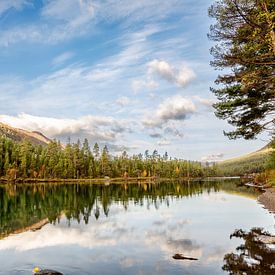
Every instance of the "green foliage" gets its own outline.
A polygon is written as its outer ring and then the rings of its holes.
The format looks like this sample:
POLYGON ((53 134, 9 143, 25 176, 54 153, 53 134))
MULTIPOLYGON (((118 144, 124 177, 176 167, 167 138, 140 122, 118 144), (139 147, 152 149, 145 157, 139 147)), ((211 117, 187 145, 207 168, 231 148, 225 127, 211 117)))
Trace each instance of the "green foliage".
POLYGON ((186 177, 201 177, 216 176, 216 165, 203 164, 199 162, 174 159, 169 159, 166 152, 164 156, 160 156, 156 150, 150 155, 148 149, 145 153, 145 158, 142 154, 130 156, 125 152, 118 156, 111 156, 106 145, 101 151, 97 143, 94 146, 92 151, 86 139, 82 145, 79 140, 77 143, 69 143, 63 148, 59 141, 51 141, 47 146, 33 145, 29 142, 24 140, 18 143, 4 137, 0 137, 0 176, 15 180, 19 178, 60 179, 94 178, 101 177, 140 177, 144 176, 175 177, 179 178, 186 177))
POLYGON ((267 169, 275 169, 275 140, 273 140, 270 144, 271 149, 272 147, 272 152, 271 152, 268 160, 266 166, 267 169))
POLYGON ((259 173, 263 172, 265 170, 266 164, 268 160, 268 156, 267 154, 264 154, 260 155, 254 156, 248 159, 242 159, 234 161, 225 161, 218 164, 219 175, 224 176, 241 176, 246 174, 259 173))
POLYGON ((243 137, 246 139, 254 138, 263 131, 274 131, 275 80, 274 76, 275 58, 275 0, 221 0, 214 3, 209 9, 209 16, 215 19, 216 23, 210 27, 209 38, 218 43, 211 50, 214 59, 211 63, 212 66, 218 69, 228 68, 232 71, 219 76, 216 80, 216 85, 222 85, 222 88, 211 88, 212 92, 216 95, 219 101, 213 106, 216 110, 215 114, 219 118, 226 120, 235 127, 235 130, 224 134, 231 138, 236 138, 243 137))
POLYGON ((246 174, 259 173, 261 173, 265 171, 270 160, 270 156, 275 152, 270 149, 269 145, 266 146, 266 147, 260 150, 255 152, 238 158, 234 158, 230 160, 223 161, 217 164, 218 175, 223 176, 242 176, 246 174))

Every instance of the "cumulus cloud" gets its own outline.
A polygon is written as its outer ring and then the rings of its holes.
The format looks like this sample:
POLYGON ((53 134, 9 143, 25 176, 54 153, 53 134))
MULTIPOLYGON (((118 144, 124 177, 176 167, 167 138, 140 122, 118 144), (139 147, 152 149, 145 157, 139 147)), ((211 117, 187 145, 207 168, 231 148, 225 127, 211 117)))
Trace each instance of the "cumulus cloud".
POLYGON ((154 60, 150 62, 149 61, 148 68, 148 73, 152 74, 154 73, 158 74, 162 77, 169 81, 173 81, 174 79, 174 72, 171 66, 167 62, 158 60, 154 60))
POLYGON ((160 85, 157 82, 150 78, 145 81, 143 80, 133 80, 132 83, 132 89, 136 95, 140 90, 144 89, 148 89, 151 90, 155 89, 160 85))
POLYGON ((214 162, 221 161, 224 156, 224 154, 222 153, 216 153, 218 154, 213 154, 205 156, 204 155, 201 159, 201 161, 206 162, 214 162))
POLYGON ((163 125, 170 121, 181 121, 186 119, 188 115, 195 113, 196 109, 196 108, 192 101, 191 100, 181 96, 182 95, 176 95, 166 99, 159 105, 155 114, 149 116, 143 120, 143 122, 144 126, 153 128, 156 127, 162 128, 163 125))
POLYGON ((162 60, 158 60, 156 59, 148 63, 148 75, 157 75, 162 78, 168 81, 169 82, 176 84, 181 87, 185 87, 188 84, 193 80, 195 79, 195 75, 194 71, 186 66, 181 67, 180 69, 176 69, 171 66, 168 62, 162 60))
POLYGON ((35 116, 28 114, 23 113, 16 116, 0 115, 0 121, 14 127, 21 128, 32 131, 37 131, 41 132, 47 136, 51 138, 58 138, 65 139, 69 137, 86 137, 93 141, 115 141, 122 133, 127 131, 131 131, 129 126, 126 121, 118 121, 111 117, 99 116, 84 116, 77 119, 67 119, 35 116))

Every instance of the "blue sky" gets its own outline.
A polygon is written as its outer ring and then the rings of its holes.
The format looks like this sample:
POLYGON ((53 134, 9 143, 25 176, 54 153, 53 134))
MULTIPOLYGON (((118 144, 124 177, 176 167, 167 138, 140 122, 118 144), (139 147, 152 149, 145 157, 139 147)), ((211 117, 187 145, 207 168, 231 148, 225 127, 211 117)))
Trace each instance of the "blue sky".
POLYGON ((211 43, 206 37, 211 22, 207 15, 207 9, 213 1, 209 0, 171 0, 167 1, 153 0, 0 0, 0 98, 1 102, 0 121, 16 127, 40 131, 52 138, 57 138, 63 140, 87 137, 91 143, 97 142, 108 145, 111 151, 118 153, 126 148, 130 154, 156 149, 162 154, 166 151, 173 157, 201 160, 224 159, 239 155, 259 148, 267 143, 267 137, 252 141, 239 140, 230 142, 223 134, 223 130, 231 129, 227 123, 215 118, 211 104, 216 100, 209 90, 219 72, 209 66, 210 57, 209 50, 211 43))

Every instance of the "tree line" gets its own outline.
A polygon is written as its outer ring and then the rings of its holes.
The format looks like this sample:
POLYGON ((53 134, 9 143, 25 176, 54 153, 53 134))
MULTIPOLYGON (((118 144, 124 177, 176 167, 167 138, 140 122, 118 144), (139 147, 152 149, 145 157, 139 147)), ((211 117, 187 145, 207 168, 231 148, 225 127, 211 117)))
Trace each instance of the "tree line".
POLYGON ((184 177, 191 178, 214 176, 216 175, 216 165, 204 164, 200 162, 175 159, 170 158, 167 153, 161 155, 155 150, 150 154, 147 149, 144 154, 140 154, 129 156, 125 150, 120 156, 112 156, 109 151, 107 145, 102 148, 96 143, 91 148, 87 139, 82 143, 79 141, 75 143, 68 142, 64 147, 59 141, 53 140, 47 146, 35 145, 26 140, 19 142, 15 142, 8 138, 0 137, 0 177, 4 177, 11 180, 15 180, 19 178, 58 179, 78 179, 108 177, 114 178, 119 177, 184 177))

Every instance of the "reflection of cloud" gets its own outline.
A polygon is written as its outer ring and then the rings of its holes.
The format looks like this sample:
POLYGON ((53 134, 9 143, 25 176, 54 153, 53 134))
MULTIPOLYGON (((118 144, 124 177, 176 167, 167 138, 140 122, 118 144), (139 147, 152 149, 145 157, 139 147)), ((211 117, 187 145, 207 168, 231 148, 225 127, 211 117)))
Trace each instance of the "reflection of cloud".
POLYGON ((202 248, 195 240, 182 238, 175 239, 177 238, 172 237, 170 232, 170 230, 168 234, 167 231, 156 231, 152 230, 152 231, 147 232, 146 239, 147 244, 150 245, 154 245, 158 244, 160 249, 166 254, 167 254, 168 258, 171 258, 173 254, 180 253, 184 255, 197 258, 201 257, 202 253, 202 248))
POLYGON ((137 259, 126 257, 124 257, 124 258, 120 260, 120 264, 122 268, 127 268, 131 267, 135 265, 141 264, 142 262, 142 261, 137 259))
POLYGON ((208 252, 207 255, 203 255, 205 256, 205 260, 208 264, 211 263, 215 262, 219 262, 223 259, 224 255, 229 251, 227 249, 220 247, 215 247, 213 250, 213 251, 208 252))
POLYGON ((174 224, 169 224, 167 228, 168 228, 170 232, 176 232, 178 230, 182 230, 183 226, 190 224, 192 222, 189 220, 181 220, 176 223, 174 224))
POLYGON ((41 230, 34 232, 26 232, 16 235, 12 235, 0 241, 0 250, 13 249, 20 251, 24 251, 46 247, 66 245, 78 245, 85 248, 90 248, 106 246, 115 246, 118 241, 122 242, 128 238, 131 231, 132 234, 132 229, 127 228, 125 224, 118 224, 115 222, 106 221, 104 222, 97 222, 96 224, 92 224, 84 230, 80 227, 63 227, 50 225, 44 226, 41 230))
POLYGON ((217 203, 215 202, 224 203, 228 201, 225 197, 224 197, 212 195, 213 196, 203 196, 202 199, 206 201, 214 202, 217 203))

